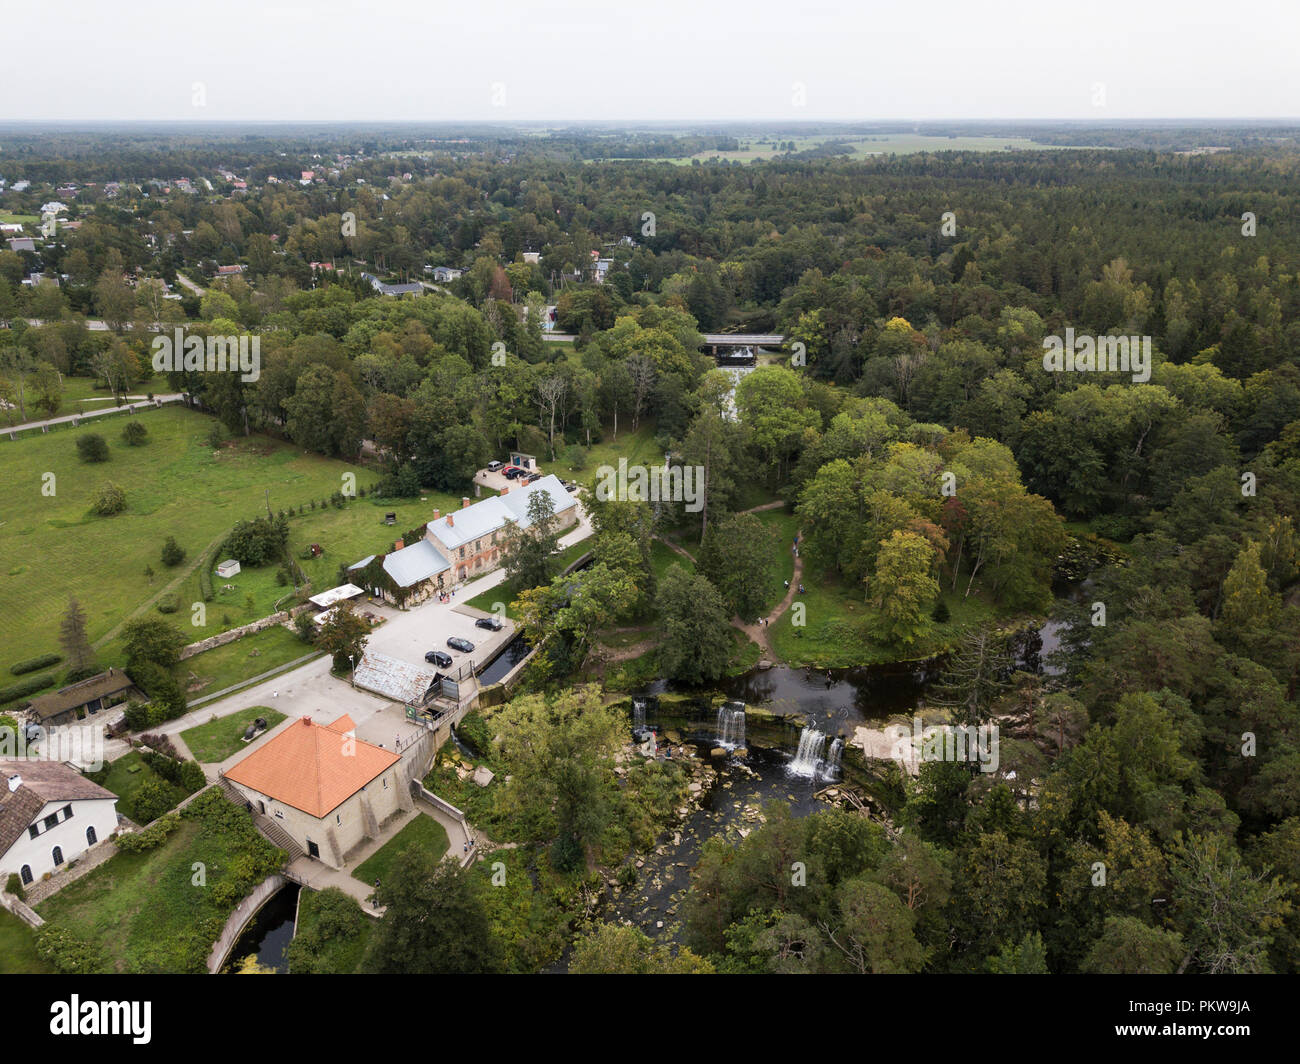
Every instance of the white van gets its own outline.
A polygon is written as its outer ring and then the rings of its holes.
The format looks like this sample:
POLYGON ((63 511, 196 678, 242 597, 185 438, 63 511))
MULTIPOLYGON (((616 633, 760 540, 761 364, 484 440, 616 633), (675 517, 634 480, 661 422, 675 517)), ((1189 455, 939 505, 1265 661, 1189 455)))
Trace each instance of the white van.
POLYGON ((490 472, 499 472, 503 467, 503 462, 494 459, 493 461, 489 462, 486 468, 490 472))

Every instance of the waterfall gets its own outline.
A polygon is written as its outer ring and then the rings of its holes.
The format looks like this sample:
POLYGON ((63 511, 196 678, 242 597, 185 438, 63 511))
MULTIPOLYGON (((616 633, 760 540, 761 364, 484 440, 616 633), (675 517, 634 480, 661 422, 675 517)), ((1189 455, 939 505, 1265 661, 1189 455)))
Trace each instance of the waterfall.
POLYGON ((634 728, 639 728, 644 727, 645 723, 646 700, 642 699, 633 699, 633 716, 632 723, 634 728))
POLYGON ((731 749, 745 746, 745 707, 743 703, 733 703, 720 705, 717 716, 717 745, 731 749))
POLYGON ((844 745, 844 739, 838 736, 831 743, 823 770, 823 776, 827 779, 833 779, 839 776, 844 745))
POLYGON ((815 728, 805 727, 801 734, 795 759, 790 766, 790 770, 793 775, 810 778, 815 778, 822 765, 822 755, 826 736, 815 728))

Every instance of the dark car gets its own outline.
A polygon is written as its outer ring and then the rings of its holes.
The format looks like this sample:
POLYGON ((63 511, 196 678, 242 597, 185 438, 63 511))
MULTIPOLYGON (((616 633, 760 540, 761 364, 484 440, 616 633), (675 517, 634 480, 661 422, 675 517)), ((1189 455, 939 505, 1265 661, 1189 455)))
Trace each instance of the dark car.
POLYGON ((473 643, 460 637, 451 637, 447 639, 446 644, 453 649, 465 653, 473 652, 475 648, 473 643))
POLYGON ((542 474, 534 472, 523 477, 523 484, 530 484, 542 478, 542 474))
POLYGON ((425 654, 426 662, 435 664, 441 668, 449 668, 453 662, 451 656, 441 651, 433 650, 425 654))
POLYGON ((475 623, 476 627, 489 630, 495 632, 501 631, 503 627, 502 622, 496 617, 478 618, 475 623))
POLYGON ((503 475, 508 479, 512 480, 516 479, 524 472, 521 468, 514 466, 509 466, 504 471, 503 475))

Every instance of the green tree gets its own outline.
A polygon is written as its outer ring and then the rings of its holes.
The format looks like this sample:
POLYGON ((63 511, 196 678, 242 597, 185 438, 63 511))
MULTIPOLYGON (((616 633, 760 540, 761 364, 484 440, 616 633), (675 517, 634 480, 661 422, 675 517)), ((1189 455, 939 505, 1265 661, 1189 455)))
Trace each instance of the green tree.
POLYGON ((721 595, 705 577, 691 573, 673 562, 660 582, 656 601, 661 619, 660 663, 665 675, 682 682, 696 684, 718 679, 732 654, 732 631, 721 595))
POLYGON ((887 541, 882 542, 872 583, 872 604, 879 613, 874 627, 876 636, 893 647, 910 647, 928 634, 932 626, 930 608, 940 589, 933 575, 934 550, 924 537, 914 533, 895 531, 887 541))
POLYGON ((1116 916, 1105 919, 1103 931, 1081 963, 1080 970, 1089 974, 1170 975, 1177 971, 1187 951, 1181 935, 1176 932, 1153 927, 1132 916, 1116 916))
POLYGON ((124 647, 130 668, 150 663, 165 669, 171 669, 179 660, 179 652, 186 644, 186 637, 178 628, 162 619, 143 617, 127 621, 122 630, 124 647))
POLYGON ((753 514, 734 514, 717 521, 706 530, 698 560, 698 571, 712 582, 728 608, 741 618, 751 619, 764 611, 778 589, 777 570, 780 548, 774 531, 753 514))
POLYGON ((60 623, 59 641, 69 668, 69 676, 79 678, 93 670, 95 665, 94 654, 86 631, 86 614, 75 597, 70 596, 68 604, 60 623))
POLYGON ((599 975, 604 974, 713 974, 713 964, 681 946, 675 951, 669 946, 656 943, 638 929, 604 922, 575 942, 568 970, 573 974, 599 975))
POLYGON ((387 910, 374 932, 362 966, 366 972, 381 974, 471 974, 498 973, 504 970, 504 953, 489 921, 478 881, 470 871, 461 868, 457 862, 441 860, 425 849, 413 848, 399 861, 387 880, 380 883, 375 892, 375 901, 387 910))
POLYGON ((330 616, 319 628, 315 644, 332 655, 332 666, 335 671, 347 670, 360 663, 369 637, 369 625, 365 618, 356 612, 349 603, 344 602, 335 606, 330 616))

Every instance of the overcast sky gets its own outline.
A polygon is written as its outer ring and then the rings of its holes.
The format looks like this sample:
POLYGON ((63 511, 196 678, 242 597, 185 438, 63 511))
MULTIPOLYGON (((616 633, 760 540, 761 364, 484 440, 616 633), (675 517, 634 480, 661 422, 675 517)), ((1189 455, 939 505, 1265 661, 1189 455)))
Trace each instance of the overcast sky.
POLYGON ((44 0, 5 4, 0 82, 0 120, 665 120, 688 119, 896 120, 945 118, 1086 119, 1300 116, 1300 0, 745 0, 546 0, 319 0, 312 2, 229 0, 202 5, 171 0, 44 0))

